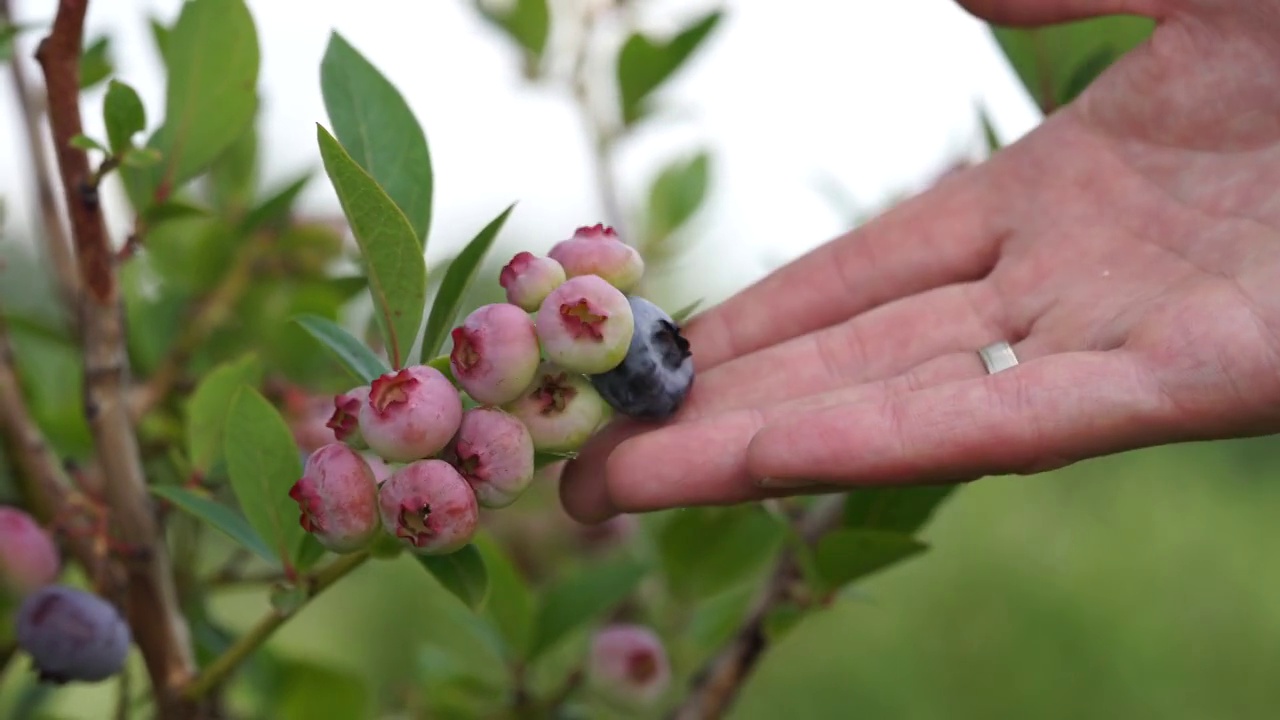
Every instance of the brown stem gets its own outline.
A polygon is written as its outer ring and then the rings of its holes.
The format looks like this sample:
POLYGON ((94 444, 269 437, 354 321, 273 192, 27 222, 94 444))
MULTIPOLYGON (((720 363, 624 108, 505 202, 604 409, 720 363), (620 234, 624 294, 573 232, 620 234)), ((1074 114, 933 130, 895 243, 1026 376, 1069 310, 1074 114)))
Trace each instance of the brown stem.
POLYGON ((177 692, 195 672, 189 632, 179 609, 167 552, 148 493, 127 396, 129 381, 121 305, 116 282, 114 260, 96 193, 87 190, 93 176, 86 153, 70 143, 82 130, 79 102, 79 59, 88 0, 61 0, 49 35, 40 44, 35 55, 44 73, 50 122, 83 290, 81 316, 85 363, 85 410, 105 480, 113 538, 131 550, 123 559, 127 578, 126 613, 145 661, 156 700, 157 715, 162 718, 192 718, 196 707, 180 698, 177 692))
MULTIPOLYGON (((685 701, 669 716, 674 720, 711 720, 723 717, 735 699, 742 685, 756 665, 766 646, 764 626, 771 611, 787 598, 792 585, 800 573, 799 564, 794 552, 785 552, 780 560, 770 581, 751 610, 738 632, 725 648, 706 664, 694 681, 694 686, 685 701)), ((839 496, 821 498, 799 521, 798 531, 804 542, 811 543, 840 521, 843 499, 839 496)))
MULTIPOLYGON (((77 307, 78 309, 79 282, 73 253, 54 193, 54 187, 41 129, 42 114, 27 83, 25 57, 15 52, 9 61, 13 88, 19 108, 31 160, 40 211, 42 235, 55 272, 55 278, 62 296, 69 324, 74 334, 78 328, 77 307)), ((0 20, 12 24, 11 4, 9 0, 0 0, 0 20)))

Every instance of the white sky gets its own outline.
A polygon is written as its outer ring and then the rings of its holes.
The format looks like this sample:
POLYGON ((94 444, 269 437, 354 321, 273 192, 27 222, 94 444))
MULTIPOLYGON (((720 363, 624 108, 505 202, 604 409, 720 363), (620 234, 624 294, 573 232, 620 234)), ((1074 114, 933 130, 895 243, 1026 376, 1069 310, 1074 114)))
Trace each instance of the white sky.
MULTIPOLYGON (((727 17, 703 50, 660 97, 671 112, 630 143, 619 161, 623 187, 630 199, 641 199, 648 180, 674 153, 708 143, 713 153, 713 196, 692 232, 700 241, 681 275, 700 278, 696 288, 680 288, 679 297, 720 299, 778 264, 844 231, 847 221, 817 187, 820 176, 833 178, 867 211, 898 193, 918 186, 959 156, 980 157, 981 135, 974 110, 979 100, 987 105, 1006 142, 1022 135, 1039 117, 982 25, 949 0, 752 2, 728 0, 727 17)), ((436 198, 429 260, 457 246, 512 201, 520 201, 503 237, 544 249, 578 225, 596 222, 600 211, 581 128, 567 97, 523 84, 509 43, 479 18, 467 0, 293 0, 250 0, 262 47, 264 185, 271 187, 319 164, 313 123, 328 123, 319 90, 318 68, 330 30, 337 29, 402 90, 428 134, 435 169, 436 198)), ((145 20, 148 11, 170 21, 176 15, 180 0, 97 0, 90 5, 90 34, 111 31, 119 77, 140 91, 154 127, 161 113, 164 82, 145 20)), ((0 195, 5 199, 11 235, 23 235, 35 209, 18 121, 6 72, 0 86, 0 195)), ((654 30, 669 30, 707 4, 641 1, 654 30)), ((52 0, 14 0, 20 21, 48 22, 57 4, 52 0)), ((303 196, 306 207, 336 211, 336 199, 322 173, 303 196)), ((87 130, 101 137, 100 90, 85 105, 87 130)), ((121 237, 129 219, 117 210, 110 221, 121 237)), ((35 33, 21 47, 30 51, 35 33)))

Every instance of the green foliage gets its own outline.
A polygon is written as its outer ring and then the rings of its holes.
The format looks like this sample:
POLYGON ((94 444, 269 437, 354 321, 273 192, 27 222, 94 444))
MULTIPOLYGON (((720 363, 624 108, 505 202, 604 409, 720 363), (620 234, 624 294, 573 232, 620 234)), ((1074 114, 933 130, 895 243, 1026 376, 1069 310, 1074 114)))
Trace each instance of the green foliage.
POLYGON ((645 246, 649 254, 658 252, 670 238, 694 216, 706 198, 709 181, 710 156, 704 151, 687 158, 677 159, 663 169, 654 180, 649 191, 645 246))
POLYGON ((258 38, 253 20, 243 0, 191 0, 183 5, 179 18, 166 35, 164 57, 167 69, 165 120, 146 145, 160 152, 164 162, 146 170, 129 170, 123 174, 133 206, 140 211, 161 200, 204 171, 249 129, 258 108, 257 89, 259 58, 258 38))
POLYGON ((313 720, 320 717, 351 718, 368 717, 373 707, 373 697, 364 681, 359 677, 331 667, 299 660, 289 660, 283 667, 277 679, 268 716, 282 720, 313 720))
POLYGON ((279 563, 279 557, 250 525, 244 516, 233 509, 205 496, 179 486, 167 485, 150 487, 153 494, 170 502, 195 518, 210 525, 266 561, 273 563, 279 563))
POLYGON ((758 505, 744 505, 730 508, 693 508, 674 511, 659 531, 656 541, 660 552, 665 578, 674 596, 681 599, 694 600, 719 594, 753 578, 772 560, 785 534, 785 525, 758 505))
POLYGON ((641 119, 648 111, 646 103, 653 92, 680 69, 710 35, 721 19, 723 12, 717 10, 703 16, 669 39, 654 38, 638 32, 631 35, 620 49, 616 69, 622 116, 625 124, 630 125, 641 119))
POLYGON ((879 571, 924 551, 927 546, 906 533, 854 528, 845 528, 828 533, 819 540, 816 550, 816 565, 827 588, 834 589, 879 571))
POLYGON ((535 76, 543 58, 551 28, 551 13, 547 0, 515 0, 504 7, 495 6, 482 0, 475 0, 475 7, 483 17, 510 37, 524 53, 527 73, 531 76, 535 76))
POLYGON ((650 568, 645 564, 626 557, 581 568, 562 578, 541 594, 527 657, 532 660, 546 652, 573 631, 591 622, 614 607, 631 593, 650 568))
POLYGON ((700 298, 694 301, 672 313, 671 314, 672 319, 676 325, 683 325, 701 306, 705 302, 705 298, 700 298))
POLYGON ((351 376, 361 384, 369 383, 384 374, 390 372, 390 367, 378 357, 366 346, 335 323, 325 318, 312 315, 302 315, 293 319, 338 360, 351 376))
POLYGON ((338 141, 354 161, 376 181, 409 221, 421 251, 429 233, 432 209, 433 175, 430 155, 424 132, 400 92, 362 55, 335 31, 331 36, 321 64, 321 89, 326 109, 338 141))
POLYGON ((297 505, 288 495, 289 490, 302 474, 301 460, 289 429, 283 418, 267 399, 251 387, 243 386, 234 393, 224 430, 226 463, 231 486, 241 509, 251 525, 284 563, 305 570, 300 560, 306 536, 299 523, 297 505))
POLYGON ((478 549, 470 544, 448 555, 428 556, 415 555, 415 559, 434 576, 437 581, 470 609, 475 610, 484 604, 488 596, 490 584, 484 558, 478 549))
POLYGON ((406 217, 372 177, 356 163, 332 135, 317 125, 320 149, 324 164, 360 248, 379 323, 393 367, 401 367, 408 358, 410 347, 418 333, 425 301, 426 269, 421 247, 406 217))
POLYGON ((132 138, 146 128, 146 113, 140 98, 132 87, 117 80, 111 80, 104 100, 103 117, 109 141, 110 152, 118 154, 132 146, 132 138))
POLYGON ((850 528, 895 531, 912 534, 922 529, 942 503, 956 491, 956 485, 922 485, 915 486, 873 487, 857 488, 846 494, 843 512, 843 526, 850 528))
POLYGON ((489 583, 489 598, 483 609, 486 619, 497 627, 508 650, 509 661, 523 656, 529 646, 534 619, 535 598, 528 584, 497 542, 482 532, 472 543, 479 550, 488 573, 489 583))
POLYGON ((114 70, 110 55, 110 37, 102 36, 89 43, 84 49, 80 58, 79 81, 82 90, 94 87, 111 75, 114 70))
POLYGON ((240 387, 256 388, 261 384, 263 371, 261 362, 255 354, 248 354, 236 360, 223 363, 204 376, 189 400, 186 411, 186 434, 188 459, 196 473, 207 474, 223 456, 223 436, 233 397, 240 387))
POLYGON ((449 265, 431 308, 424 333, 420 354, 422 362, 427 362, 436 355, 444 344, 462 306, 467 290, 475 278, 488 252, 514 208, 513 204, 508 207, 478 233, 449 265))
POLYGON ((1073 100, 1099 74, 1115 60, 1147 39, 1154 28, 1154 20, 1126 15, 1078 21, 1035 29, 991 28, 994 36, 1027 90, 1043 111, 1048 112, 1073 100))

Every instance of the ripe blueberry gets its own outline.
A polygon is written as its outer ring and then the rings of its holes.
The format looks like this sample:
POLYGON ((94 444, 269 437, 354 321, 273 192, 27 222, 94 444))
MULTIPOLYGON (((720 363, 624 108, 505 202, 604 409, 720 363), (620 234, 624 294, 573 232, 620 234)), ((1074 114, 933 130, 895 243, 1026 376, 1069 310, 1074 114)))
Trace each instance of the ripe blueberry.
POLYGON ((591 383, 610 406, 619 413, 641 420, 663 420, 673 415, 683 403, 694 381, 694 367, 689 344, 670 316, 650 301, 637 296, 629 296, 629 300, 636 326, 626 356, 618 366, 607 372, 590 376, 591 383))
POLYGON ((119 672, 125 663, 132 641, 129 627, 114 606, 96 595, 66 586, 49 585, 28 596, 19 607, 17 618, 17 641, 19 646, 30 655, 41 681, 56 684, 78 681, 95 682, 103 680, 119 672))

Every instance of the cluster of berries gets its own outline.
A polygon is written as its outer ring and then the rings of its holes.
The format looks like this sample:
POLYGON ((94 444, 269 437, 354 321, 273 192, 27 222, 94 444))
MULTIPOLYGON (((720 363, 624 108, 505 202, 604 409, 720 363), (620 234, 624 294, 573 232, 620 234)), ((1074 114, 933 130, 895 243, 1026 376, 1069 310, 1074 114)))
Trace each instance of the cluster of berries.
POLYGON ((424 555, 450 554, 467 544, 475 533, 480 507, 498 509, 512 504, 533 481, 537 453, 567 454, 577 450, 615 412, 642 420, 663 420, 678 411, 694 380, 690 346, 671 317, 648 300, 631 294, 645 271, 640 253, 619 239, 613 229, 599 225, 582 227, 543 256, 521 251, 502 269, 499 280, 508 301, 477 307, 452 332, 453 347, 447 365, 423 364, 400 368, 334 397, 334 412, 327 424, 336 439, 307 456, 303 476, 289 492, 301 509, 301 524, 328 549, 341 554, 363 549, 387 533, 412 552, 424 555))
POLYGON ((74 681, 100 681, 118 673, 125 663, 132 641, 129 627, 114 605, 92 593, 56 583, 61 571, 61 559, 52 537, 28 514, 17 508, 0 506, 0 607, 8 601, 19 601, 15 616, 17 645, 31 657, 35 670, 42 681, 58 684, 74 681))

